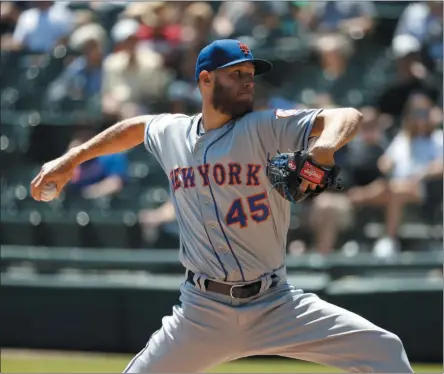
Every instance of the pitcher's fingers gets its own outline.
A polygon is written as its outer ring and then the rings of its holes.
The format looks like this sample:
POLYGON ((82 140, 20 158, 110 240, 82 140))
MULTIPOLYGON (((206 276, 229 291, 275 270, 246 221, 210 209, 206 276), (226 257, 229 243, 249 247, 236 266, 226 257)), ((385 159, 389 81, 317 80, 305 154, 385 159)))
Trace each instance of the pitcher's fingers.
POLYGON ((42 178, 42 173, 41 170, 31 182, 31 186, 38 186, 38 185, 42 178))
POLYGON ((309 186, 311 184, 306 180, 302 179, 302 181, 299 187, 299 189, 301 192, 305 192, 309 186))
POLYGON ((43 188, 45 184, 44 181, 44 176, 40 173, 31 183, 31 187, 30 189, 31 195, 35 200, 39 201, 41 200, 40 196, 43 188))
POLYGON ((317 188, 318 184, 309 182, 309 181, 302 179, 302 181, 300 185, 299 189, 301 192, 305 192, 309 190, 314 190, 317 188))
POLYGON ((317 188, 318 184, 312 183, 310 183, 308 187, 310 190, 315 190, 317 188))

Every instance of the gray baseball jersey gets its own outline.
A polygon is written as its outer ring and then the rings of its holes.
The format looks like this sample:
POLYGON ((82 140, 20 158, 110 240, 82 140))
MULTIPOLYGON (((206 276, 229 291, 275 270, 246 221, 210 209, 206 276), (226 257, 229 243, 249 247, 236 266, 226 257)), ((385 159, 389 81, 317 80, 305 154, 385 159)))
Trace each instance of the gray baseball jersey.
POLYGON ((265 166, 268 152, 273 156, 278 150, 282 152, 305 149, 314 120, 321 109, 315 110, 271 110, 251 113, 231 122, 219 129, 202 134, 201 115, 189 116, 178 114, 166 114, 153 116, 146 126, 145 146, 158 160, 169 177, 172 196, 181 233, 181 243, 180 260, 186 268, 214 279, 230 282, 243 282, 255 280, 284 266, 287 233, 290 219, 290 207, 288 202, 275 192, 270 192, 271 186, 265 174, 265 166))
POLYGON ((289 225, 289 203, 275 192, 269 193, 271 187, 263 169, 269 152, 306 149, 314 119, 321 110, 287 111, 276 110, 251 113, 216 130, 199 136, 201 115, 191 116, 172 114, 152 116, 146 125, 145 147, 156 157, 169 177, 172 197, 181 231, 181 260, 186 268, 198 274, 194 283, 184 281, 181 285, 180 305, 174 306, 172 315, 162 318, 162 327, 151 336, 146 346, 125 368, 124 373, 201 372, 225 362, 255 355, 278 355, 321 363, 354 372, 412 372, 405 351, 399 338, 357 315, 333 305, 288 284, 284 266, 287 229, 289 225), (261 279, 261 291, 256 297, 239 299, 205 290, 205 276, 222 282, 237 283, 261 279), (270 287, 269 274, 276 270, 280 280, 274 289, 270 287))

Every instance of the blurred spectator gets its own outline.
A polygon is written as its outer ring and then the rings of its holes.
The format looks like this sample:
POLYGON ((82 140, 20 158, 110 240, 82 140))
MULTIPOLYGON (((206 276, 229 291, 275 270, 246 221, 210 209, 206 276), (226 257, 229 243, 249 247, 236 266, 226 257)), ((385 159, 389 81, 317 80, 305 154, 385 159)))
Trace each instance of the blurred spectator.
MULTIPOLYGON (((97 18, 96 14, 92 11, 87 9, 81 9, 73 12, 74 14, 74 32, 83 26, 94 23, 97 23, 97 18)), ((71 34, 71 38, 72 40, 72 36, 71 34)))
POLYGON ((280 15, 282 18, 282 27, 283 27, 285 36, 297 36, 301 38, 307 38, 307 40, 309 36, 311 17, 310 6, 309 2, 299 1, 293 1, 288 3, 284 2, 276 2, 272 4, 287 4, 288 8, 284 14, 280 15))
POLYGON ((314 103, 314 107, 317 108, 322 108, 326 109, 333 108, 337 108, 337 105, 335 104, 333 99, 330 94, 326 93, 320 93, 315 96, 314 103))
MULTIPOLYGON (((87 199, 95 199, 116 194, 121 190, 128 179, 128 164, 126 155, 122 153, 118 153, 99 157, 81 164, 75 171, 75 173, 68 187, 67 193, 71 195, 77 195, 87 199)), ((85 129, 75 133, 72 140, 69 145, 69 149, 77 146, 87 141, 96 134, 90 129, 85 129)))
POLYGON ((220 6, 213 22, 213 25, 217 38, 232 38, 244 35, 250 35, 254 26, 257 25, 255 21, 256 17, 254 13, 254 2, 244 2, 235 1, 231 2, 223 2, 220 6))
POLYGON ((168 87, 166 97, 169 102, 170 108, 168 109, 174 113, 193 113, 199 111, 201 106, 201 95, 195 80, 195 62, 200 51, 194 48, 183 49, 178 57, 179 64, 176 69, 177 74, 175 78, 168 87))
POLYGON ((140 23, 142 22, 142 18, 145 13, 149 11, 151 5, 147 2, 131 2, 126 6, 125 10, 121 13, 120 14, 120 18, 130 19, 134 19, 140 23))
POLYGON ((1 8, 0 9, 0 34, 2 38, 2 50, 5 43, 9 43, 13 33, 16 26, 17 21, 20 15, 21 10, 14 2, 8 1, 2 1, 0 4, 1 8))
POLYGON ((173 4, 166 2, 148 2, 146 11, 141 18, 142 23, 141 24, 137 34, 142 46, 150 49, 157 53, 164 55, 170 54, 172 50, 178 46, 181 40, 182 27, 178 21, 173 17, 175 8, 173 4))
POLYGON ((356 76, 356 67, 350 65, 349 61, 354 51, 353 45, 350 39, 340 34, 326 34, 321 36, 316 40, 315 47, 320 67, 320 72, 316 71, 310 83, 312 89, 319 94, 328 94, 336 104, 342 106, 349 105, 347 94, 352 88, 358 89, 359 82, 356 76))
POLYGON ((215 33, 218 38, 238 38, 243 37, 254 38, 249 42, 252 46, 254 41, 259 42, 277 38, 289 35, 297 30, 296 24, 289 28, 288 18, 289 12, 289 7, 287 3, 279 3, 271 1, 263 1, 259 2, 223 2, 214 20, 213 25, 215 33))
POLYGON ((163 65, 163 59, 161 55, 149 49, 138 48, 138 39, 136 35, 139 28, 138 22, 132 19, 123 19, 114 26, 111 33, 116 46, 115 52, 108 56, 104 62, 102 105, 104 114, 119 118, 130 117, 151 112, 150 104, 163 96, 170 77, 163 65))
POLYGON ((415 37, 423 48, 428 58, 434 61, 433 69, 442 73, 443 55, 443 1, 426 1, 428 2, 413 3, 407 6, 399 21, 395 32, 395 36, 408 35, 415 37))
POLYGON ((100 25, 92 23, 79 27, 71 36, 70 41, 70 45, 73 50, 81 51, 82 55, 73 60, 54 82, 50 86, 48 90, 48 96, 51 101, 60 101, 68 98, 74 100, 84 100, 94 98, 101 94, 102 84, 102 63, 104 56, 104 47, 106 39, 106 32, 100 25))
POLYGON ((420 52, 421 48, 419 41, 414 37, 410 35, 399 35, 394 38, 392 45, 393 53, 396 60, 396 76, 393 81, 383 90, 381 95, 377 101, 377 106, 381 113, 385 113, 396 117, 400 116, 409 97, 413 92, 421 91, 427 94, 433 102, 436 102, 439 96, 439 89, 436 84, 437 83, 424 66, 421 60, 420 52))
POLYGON ((33 52, 48 52, 58 44, 65 44, 65 40, 73 28, 73 13, 63 5, 50 1, 35 1, 32 8, 23 11, 19 17, 13 36, 13 44, 10 48, 17 49, 26 49, 33 52))
POLYGON ((310 224, 315 237, 314 249, 323 254, 330 253, 334 248, 338 234, 342 230, 348 229, 353 223, 354 207, 373 206, 381 206, 387 202, 387 184, 378 168, 378 159, 383 154, 387 144, 383 133, 383 129, 378 121, 377 111, 373 108, 369 107, 360 109, 364 116, 360 131, 353 141, 348 144, 341 155, 341 161, 336 162, 341 166, 340 180, 344 188, 344 192, 332 192, 326 191, 314 200, 310 216, 310 224))
POLYGON ((327 1, 325 2, 315 2, 313 6, 312 30, 318 33, 325 33, 340 32, 354 39, 361 39, 372 30, 374 26, 373 20, 376 12, 372 1, 358 1, 354 2, 338 1, 327 1))
MULTIPOLYGON (((87 3, 90 9, 95 13, 101 24, 106 30, 110 30, 116 23, 120 16, 131 3, 133 3, 132 1, 128 1, 88 1, 87 3)), ((77 3, 75 0, 73 3, 77 3)))
POLYGON ((146 242, 151 243, 157 239, 157 232, 158 228, 162 226, 166 226, 166 231, 168 231, 178 235, 176 216, 174 206, 170 199, 167 201, 157 209, 149 209, 143 210, 139 212, 139 222, 141 226, 142 234, 146 242))
POLYGON ((95 12, 103 12, 105 13, 110 11, 111 10, 117 9, 120 11, 124 10, 127 7, 130 2, 126 0, 120 1, 96 1, 92 0, 94 1, 88 1, 90 8, 95 12))
POLYGON ((317 40, 315 47, 317 52, 319 53, 320 63, 324 78, 329 81, 333 81, 338 79, 345 75, 347 71, 349 57, 353 54, 353 47, 348 39, 338 34, 331 34, 323 36, 317 40))
MULTIPOLYGON (((257 40, 261 42, 276 40, 288 36, 285 32, 289 31, 285 26, 279 14, 280 9, 275 6, 275 2, 263 1, 263 2, 254 2, 254 13, 256 16, 256 24, 252 31, 252 36, 257 40)), ((296 31, 296 27, 295 29, 291 31, 296 31)))
POLYGON ((183 15, 182 24, 182 29, 181 38, 182 42, 187 44, 189 48, 200 50, 210 41, 214 39, 212 33, 212 23, 214 15, 213 9, 208 3, 202 2, 196 2, 190 4, 186 9, 183 15))
POLYGON ((399 250, 399 245, 397 241, 397 231, 402 218, 403 207, 407 204, 422 204, 426 201, 427 184, 431 181, 438 179, 442 181, 443 175, 443 130, 437 130, 437 124, 433 119, 433 113, 438 109, 433 107, 433 102, 424 94, 413 94, 407 103, 401 131, 394 139, 380 160, 379 164, 381 171, 390 179, 390 196, 386 210, 386 236, 380 239, 375 246, 375 254, 383 256, 392 254, 399 250))

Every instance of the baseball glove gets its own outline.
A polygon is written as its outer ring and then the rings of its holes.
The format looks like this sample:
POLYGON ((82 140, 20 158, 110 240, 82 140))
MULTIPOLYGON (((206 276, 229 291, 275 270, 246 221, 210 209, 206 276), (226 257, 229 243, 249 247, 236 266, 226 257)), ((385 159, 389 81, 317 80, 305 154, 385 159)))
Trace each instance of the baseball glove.
POLYGON ((266 169, 266 174, 271 183, 272 187, 283 197, 293 203, 297 203, 309 198, 313 198, 330 188, 340 190, 344 189, 339 184, 337 179, 340 169, 338 166, 328 167, 321 166, 313 160, 308 151, 299 151, 292 153, 282 153, 278 152, 272 159, 268 157, 266 169), (315 189, 308 189, 304 192, 300 191, 299 187, 303 179, 309 182, 317 185, 315 189))

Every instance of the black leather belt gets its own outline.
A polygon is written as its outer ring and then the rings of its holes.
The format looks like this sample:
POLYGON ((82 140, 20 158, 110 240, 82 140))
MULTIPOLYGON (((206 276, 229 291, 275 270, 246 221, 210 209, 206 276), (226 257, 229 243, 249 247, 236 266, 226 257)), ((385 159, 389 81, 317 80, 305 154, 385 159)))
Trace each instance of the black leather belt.
MULTIPOLYGON (((206 290, 209 291, 229 296, 235 299, 244 299, 252 297, 258 295, 260 291, 262 283, 260 280, 252 283, 241 285, 233 285, 225 284, 214 281, 207 279, 204 280, 206 290)), ((270 287, 271 288, 275 287, 278 283, 280 279, 276 274, 271 274, 272 283, 270 287)), ((196 286, 194 279, 195 274, 191 271, 188 271, 187 281, 196 286)))

